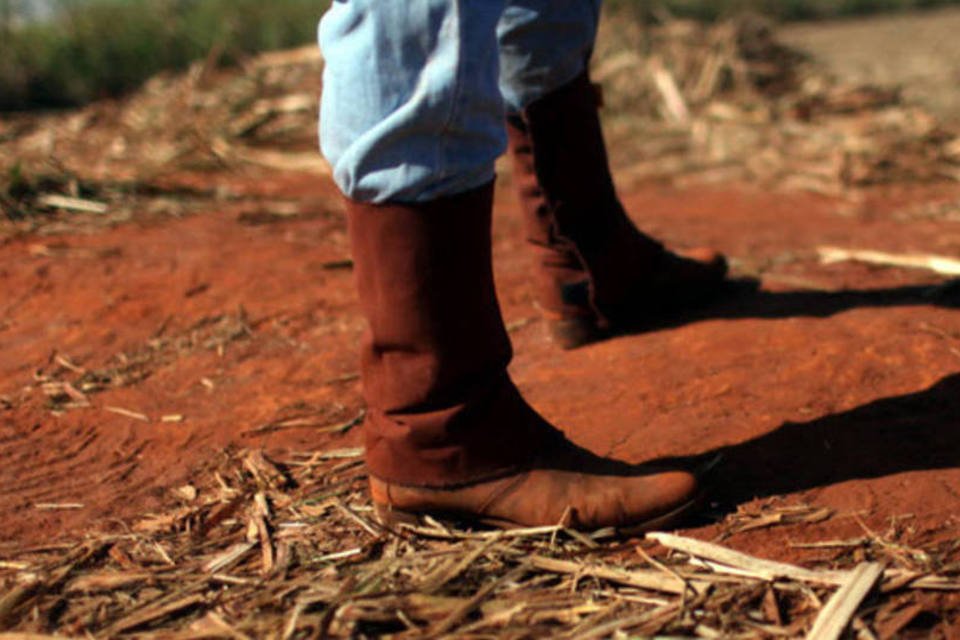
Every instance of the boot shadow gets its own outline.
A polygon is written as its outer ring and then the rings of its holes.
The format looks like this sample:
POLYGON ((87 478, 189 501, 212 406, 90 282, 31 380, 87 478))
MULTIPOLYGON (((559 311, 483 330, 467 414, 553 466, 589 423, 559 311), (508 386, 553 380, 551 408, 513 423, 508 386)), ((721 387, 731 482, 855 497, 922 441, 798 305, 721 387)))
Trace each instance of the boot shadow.
POLYGON ((854 479, 876 478, 907 471, 960 467, 960 372, 945 378, 929 389, 905 395, 880 399, 851 410, 800 423, 787 422, 774 430, 747 441, 711 450, 698 455, 662 458, 637 464, 599 455, 567 440, 561 431, 549 426, 552 446, 545 447, 545 457, 533 463, 532 468, 578 471, 614 476, 646 475, 666 468, 709 469, 713 498, 735 504, 755 499, 801 491, 854 479))
POLYGON ((720 515, 736 510, 736 505, 755 499, 787 494, 856 479, 876 478, 909 471, 960 468, 960 372, 945 378, 927 390, 878 400, 854 409, 802 423, 786 423, 773 431, 748 441, 714 450, 690 459, 688 463, 722 454, 722 459, 711 484, 711 497, 720 504, 720 515))
POLYGON ((711 308, 705 308, 700 312, 708 317, 726 319, 749 318, 774 319, 794 317, 812 317, 823 318, 857 308, 886 308, 913 305, 927 305, 948 308, 960 308, 960 280, 951 280, 933 285, 918 285, 873 289, 852 289, 836 291, 796 291, 776 292, 764 291, 754 287, 751 292, 740 285, 739 292, 726 299, 721 299, 711 308))
POLYGON ((676 327, 713 319, 783 319, 797 317, 824 318, 858 308, 889 308, 901 306, 923 305, 952 309, 960 308, 960 278, 932 285, 917 285, 872 289, 852 289, 836 291, 783 291, 773 292, 760 289, 760 284, 756 279, 743 278, 726 281, 713 299, 696 308, 665 314, 651 321, 618 331, 617 335, 629 335, 676 327))

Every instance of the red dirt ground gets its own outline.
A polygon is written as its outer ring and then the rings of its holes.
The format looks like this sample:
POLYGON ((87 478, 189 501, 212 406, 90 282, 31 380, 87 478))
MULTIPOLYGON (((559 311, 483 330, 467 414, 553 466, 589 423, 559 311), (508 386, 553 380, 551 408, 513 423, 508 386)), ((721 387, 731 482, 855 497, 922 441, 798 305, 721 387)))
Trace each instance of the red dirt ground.
MULTIPOLYGON (((829 552, 794 549, 788 542, 858 537, 869 527, 904 544, 921 545, 958 537, 960 530, 960 317, 957 291, 930 291, 939 278, 921 272, 846 264, 820 266, 812 250, 820 244, 959 255, 960 227, 955 223, 898 216, 910 203, 956 199, 957 192, 931 187, 877 191, 855 206, 808 195, 771 193, 749 188, 676 190, 652 185, 625 195, 625 201, 641 227, 676 245, 712 244, 735 258, 740 271, 763 274, 763 290, 739 295, 661 331, 622 337, 572 352, 557 351, 548 341, 532 300, 515 201, 502 183, 495 229, 496 268, 501 300, 516 346, 513 374, 531 401, 576 440, 600 452, 632 460, 726 450, 714 504, 694 535, 713 539, 721 531, 713 520, 737 508, 804 504, 833 510, 828 521, 738 532, 725 543, 761 556, 791 560, 825 559, 829 552)), ((316 433, 316 428, 348 421, 363 408, 355 361, 361 327, 349 269, 337 263, 349 257, 344 226, 331 185, 312 176, 273 176, 252 180, 212 176, 189 180, 234 181, 232 188, 267 196, 301 197, 313 215, 258 225, 243 204, 212 204, 210 212, 179 218, 148 218, 94 233, 19 237, 0 245, 0 509, 0 538, 12 545, 42 544, 115 523, 156 507, 204 461, 226 446, 309 450, 357 443, 359 428, 342 437, 316 433), (90 395, 91 407, 53 414, 35 372, 60 380, 77 380, 83 371, 117 366, 116 355, 151 352, 145 380, 90 395), (202 320, 241 314, 246 325, 217 344, 204 344, 214 330, 202 320), (246 431, 288 417, 304 417, 311 426, 252 436, 246 431), (43 503, 78 503, 81 509, 43 510, 43 503), (108 410, 108 406, 146 415, 148 423, 108 410), (180 423, 161 422, 161 416, 183 414, 180 423), (58 354, 79 371, 56 364, 58 354), (179 349, 161 347, 179 337, 179 349)))

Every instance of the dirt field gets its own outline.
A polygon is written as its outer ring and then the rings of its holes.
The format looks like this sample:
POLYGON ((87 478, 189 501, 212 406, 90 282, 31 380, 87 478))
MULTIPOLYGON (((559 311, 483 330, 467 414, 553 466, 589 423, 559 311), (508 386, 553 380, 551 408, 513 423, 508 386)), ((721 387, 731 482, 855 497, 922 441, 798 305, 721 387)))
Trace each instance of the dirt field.
MULTIPOLYGON (((819 521, 756 528, 731 535, 723 543, 759 556, 802 563, 831 561, 833 551, 795 545, 876 535, 898 548, 924 548, 960 539, 960 290, 928 272, 849 263, 821 265, 815 251, 821 245, 960 256, 960 234, 956 214, 960 188, 941 185, 883 187, 854 201, 803 194, 770 193, 745 185, 681 190, 651 184, 622 194, 640 227, 674 245, 713 245, 730 255, 738 273, 761 278, 760 292, 739 294, 663 330, 619 338, 568 353, 551 347, 533 302, 519 218, 508 174, 500 180, 495 227, 495 260, 499 294, 517 352, 511 372, 531 402, 575 440, 599 452, 633 461, 722 450, 726 454, 709 510, 685 534, 714 540, 734 512, 802 505, 827 510, 819 521)), ((78 538, 96 527, 122 531, 127 521, 171 502, 171 492, 226 447, 305 452, 357 445, 360 428, 348 428, 363 411, 355 356, 363 325, 354 294, 343 218, 333 186, 310 174, 261 172, 179 175, 171 183, 217 189, 233 196, 186 217, 141 211, 123 225, 99 226, 94 215, 69 214, 56 234, 32 233, 0 240, 0 511, 0 551, 78 538), (299 203, 297 215, 277 216, 263 206, 279 199, 299 203)), ((937 617, 919 636, 960 637, 960 597, 943 595, 922 601, 937 617)), ((790 37, 818 39, 803 27, 790 37)))
MULTIPOLYGON (((902 219, 917 203, 955 200, 960 194, 943 188, 878 192, 861 205, 862 215, 850 216, 849 205, 807 195, 776 195, 743 189, 687 191, 651 188, 625 196, 640 225, 676 244, 712 244, 733 255, 741 271, 761 275, 763 291, 733 299, 670 328, 563 353, 550 347, 532 302, 515 201, 501 189, 495 230, 498 285, 517 353, 512 372, 532 402, 576 439, 600 452, 632 460, 724 450, 727 455, 710 511, 690 535, 710 539, 732 511, 799 505, 830 509, 825 521, 757 529, 735 535, 724 543, 765 557, 799 561, 825 560, 830 552, 795 548, 792 543, 857 538, 870 528, 898 544, 922 547, 956 539, 959 529, 960 317, 956 290, 936 289, 939 279, 920 272, 846 264, 821 267, 812 250, 823 243, 888 250, 960 254, 960 232, 949 221, 902 219)), ((4 394, 0 431, 0 538, 7 549, 77 537, 95 527, 114 528, 171 500, 168 490, 190 479, 192 472, 227 446, 309 451, 356 444, 359 430, 334 438, 322 428, 351 421, 362 409, 354 358, 362 326, 352 290, 344 228, 329 185, 312 177, 264 175, 231 188, 300 198, 315 204, 309 219, 261 223, 254 208, 226 207, 181 219, 127 224, 103 232, 19 238, 0 246, 0 276, 6 293, 0 317, 0 387, 4 394), (53 413, 43 383, 73 381, 74 385, 124 375, 125 387, 89 393, 91 407, 53 413), (248 432, 294 417, 293 428, 254 436, 248 432)), ((957 600, 928 604, 954 614, 957 600)))
MULTIPOLYGON (((938 281, 922 273, 853 265, 819 266, 812 250, 822 244, 953 254, 960 252, 960 234, 949 222, 896 220, 905 200, 956 197, 948 193, 877 195, 861 217, 839 216, 837 203, 807 195, 785 196, 738 190, 680 192, 653 188, 625 196, 640 225, 676 244, 712 244, 733 255, 742 270, 763 275, 764 292, 729 302, 673 329, 619 339, 570 353, 556 352, 546 340, 531 299, 514 201, 502 193, 496 227, 497 271, 502 302, 516 342, 515 376, 534 403, 578 439, 601 451, 635 459, 732 446, 724 491, 730 504, 769 499, 820 504, 838 509, 836 518, 803 536, 853 535, 858 514, 882 529, 899 517, 920 537, 955 533, 960 505, 957 435, 951 427, 960 415, 960 328, 955 293, 932 298, 928 287, 938 281)), ((361 410, 354 356, 361 328, 348 269, 337 268, 349 254, 330 186, 311 177, 261 177, 253 188, 332 205, 311 219, 255 225, 249 211, 224 209, 165 223, 128 224, 98 234, 19 238, 0 247, 0 272, 7 293, 2 311, 3 465, 3 537, 39 541, 65 536, 103 518, 121 518, 150 508, 200 461, 225 445, 311 449, 329 444, 312 429, 348 420, 361 410), (92 407, 53 414, 41 382, 94 379, 118 368, 131 379, 128 387, 91 394, 92 407), (250 438, 244 432, 290 415, 311 417, 310 427, 250 438), (80 503, 78 510, 44 511, 36 503, 80 503), (163 416, 180 416, 183 422, 161 422, 163 416)), ((770 552, 786 555, 777 531, 770 552)), ((752 547, 765 539, 762 533, 743 542, 752 547)))

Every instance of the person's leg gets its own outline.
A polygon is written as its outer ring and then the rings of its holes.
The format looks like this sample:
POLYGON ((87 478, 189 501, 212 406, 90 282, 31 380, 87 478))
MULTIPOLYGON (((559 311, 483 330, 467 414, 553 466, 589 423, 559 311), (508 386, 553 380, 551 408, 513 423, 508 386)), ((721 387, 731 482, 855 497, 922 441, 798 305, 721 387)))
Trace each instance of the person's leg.
POLYGON ((523 208, 527 236, 536 256, 538 300, 559 343, 570 349, 615 331, 636 328, 663 318, 672 311, 696 303, 716 290, 726 274, 725 260, 713 251, 695 251, 683 256, 666 251, 661 244, 639 232, 621 207, 613 183, 599 119, 600 92, 590 83, 588 67, 598 23, 599 1, 547 0, 511 0, 497 32, 501 43, 501 88, 509 107, 507 122, 516 186, 523 208))
POLYGON ((533 438, 505 421, 489 420, 488 411, 510 414, 520 399, 504 373, 512 353, 493 290, 489 249, 490 188, 496 158, 504 148, 503 109, 498 89, 495 27, 502 6, 496 1, 463 3, 452 0, 342 0, 335 2, 320 24, 320 43, 326 61, 321 113, 321 147, 334 169, 335 181, 347 197, 349 222, 361 302, 371 327, 363 348, 363 376, 369 407, 365 430, 369 466, 374 474, 387 480, 420 485, 453 485, 505 472, 530 457, 533 438), (515 436, 516 447, 503 448, 500 442, 515 436), (490 422, 484 430, 475 423, 490 422))
POLYGON ((494 162, 506 147, 502 100, 498 90, 498 66, 495 27, 505 1, 459 2, 444 0, 335 0, 321 22, 318 36, 325 60, 320 125, 321 149, 332 166, 335 182, 348 197, 365 202, 422 202, 461 193, 493 180, 494 162))
POLYGON ((601 0, 508 0, 496 32, 500 49, 500 87, 509 112, 515 114, 520 113, 525 107, 572 81, 585 71, 594 47, 599 21, 601 0))
POLYGON ((574 447, 525 403, 505 371, 512 354, 495 295, 491 262, 492 164, 502 145, 503 114, 497 83, 496 23, 499 3, 455 0, 337 0, 321 24, 320 37, 326 61, 322 116, 322 145, 344 194, 361 306, 370 326, 363 344, 362 372, 368 411, 364 428, 371 492, 379 514, 390 521, 412 514, 447 512, 524 525, 555 524, 565 516, 571 526, 590 527, 663 524, 691 505, 697 479, 687 471, 616 465, 574 447))

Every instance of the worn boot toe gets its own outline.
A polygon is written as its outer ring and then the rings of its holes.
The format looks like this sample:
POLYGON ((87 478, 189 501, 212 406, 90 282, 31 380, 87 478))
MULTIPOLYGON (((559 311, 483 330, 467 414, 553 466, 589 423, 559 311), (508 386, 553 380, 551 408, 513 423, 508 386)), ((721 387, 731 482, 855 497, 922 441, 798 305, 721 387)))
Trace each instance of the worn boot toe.
POLYGON ((501 478, 453 488, 435 488, 402 486, 371 477, 371 491, 379 518, 388 523, 416 523, 421 516, 447 517, 507 528, 561 525, 575 529, 589 531, 612 527, 630 533, 675 525, 695 507, 699 496, 697 476, 687 470, 640 466, 632 466, 629 472, 611 473, 557 469, 532 469, 501 478))

